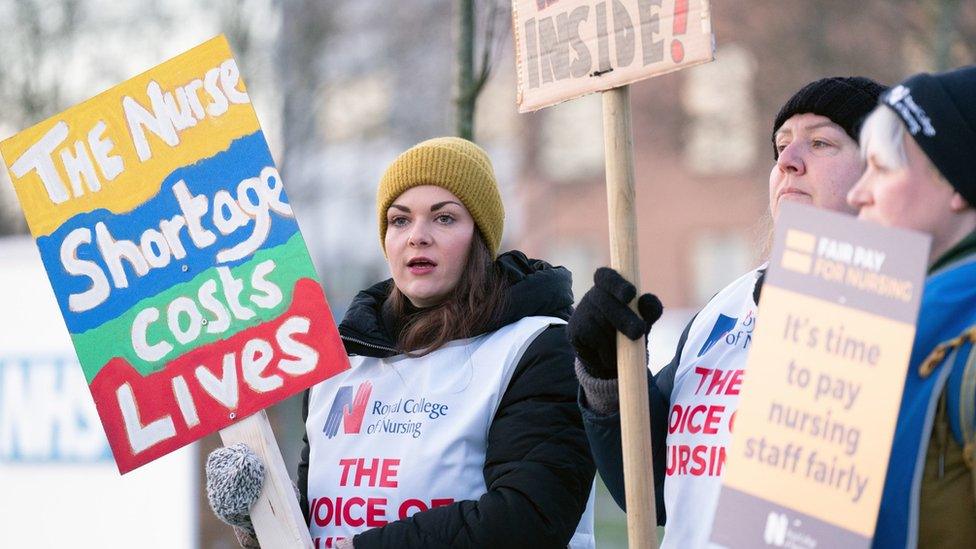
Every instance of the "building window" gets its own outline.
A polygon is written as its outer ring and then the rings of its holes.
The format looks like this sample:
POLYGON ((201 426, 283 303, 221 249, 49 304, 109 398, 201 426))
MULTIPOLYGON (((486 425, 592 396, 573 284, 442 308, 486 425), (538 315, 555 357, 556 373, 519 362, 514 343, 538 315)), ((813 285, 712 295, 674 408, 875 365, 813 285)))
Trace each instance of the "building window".
POLYGON ((567 182, 601 176, 604 169, 604 147, 602 127, 602 106, 601 93, 589 95, 548 108, 542 123, 539 161, 542 172, 546 177, 556 182, 567 182))
POLYGON ((584 294, 592 287, 593 273, 600 264, 602 256, 599 250, 586 242, 561 239, 557 239, 548 250, 546 259, 553 264, 565 267, 572 273, 572 289, 574 296, 574 302, 578 303, 584 294))
POLYGON ((742 274, 751 268, 752 254, 748 238, 742 234, 729 231, 717 230, 699 234, 694 240, 692 246, 692 265, 693 279, 692 296, 694 303, 700 305, 705 303, 716 293, 742 274))
POLYGON ((684 161, 689 170, 698 175, 719 175, 739 173, 749 169, 757 159, 758 145, 756 138, 756 126, 757 110, 753 92, 753 82, 757 63, 749 51, 734 44, 724 45, 714 62, 687 71, 682 95, 684 108, 691 119, 685 144, 684 161))

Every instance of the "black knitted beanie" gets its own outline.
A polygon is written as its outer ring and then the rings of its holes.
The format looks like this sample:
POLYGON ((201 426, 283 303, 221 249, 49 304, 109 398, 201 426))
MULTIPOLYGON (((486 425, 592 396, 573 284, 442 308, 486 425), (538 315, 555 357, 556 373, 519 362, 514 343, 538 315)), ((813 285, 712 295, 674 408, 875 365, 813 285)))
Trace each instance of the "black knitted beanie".
POLYGON ((854 140, 858 140, 861 123, 867 114, 877 106, 879 95, 888 88, 866 77, 828 77, 809 83, 793 95, 781 108, 774 121, 772 135, 774 159, 778 158, 775 142, 775 134, 785 121, 794 115, 810 113, 826 117, 838 125, 854 140))

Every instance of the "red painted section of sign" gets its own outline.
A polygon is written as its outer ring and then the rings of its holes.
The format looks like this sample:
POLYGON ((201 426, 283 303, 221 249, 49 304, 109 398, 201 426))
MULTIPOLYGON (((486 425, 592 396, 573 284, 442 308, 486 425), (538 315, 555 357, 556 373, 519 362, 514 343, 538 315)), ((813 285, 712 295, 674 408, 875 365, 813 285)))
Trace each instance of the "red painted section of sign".
POLYGON ((119 469, 123 474, 263 409, 349 368, 348 360, 321 287, 312 279, 301 279, 296 282, 291 307, 276 319, 242 331, 229 338, 193 350, 167 363, 164 369, 144 378, 123 358, 115 358, 104 366, 89 386, 91 390, 119 469), (158 420, 172 423, 176 435, 166 437, 139 452, 133 450, 120 403, 119 388, 128 383, 131 388, 139 418, 137 428, 145 427, 158 420), (280 367, 280 360, 300 358, 284 352, 280 343, 279 327, 295 318, 309 320, 307 331, 290 334, 291 346, 300 345, 317 354, 318 362, 312 371, 298 375, 289 374, 280 367), (263 378, 279 378, 282 382, 275 388, 261 392, 246 380, 242 365, 242 354, 249 341, 262 339, 274 350, 269 362, 258 374, 263 378), (178 376, 184 380, 199 422, 190 426, 178 402, 173 382, 178 376), (212 375, 202 372, 212 388, 216 383, 225 389, 220 395, 226 400, 236 394, 236 406, 228 407, 205 389, 198 374, 202 366, 212 375), (230 354, 234 359, 233 379, 228 380, 224 370, 225 357, 230 354))
POLYGON ((684 57, 684 48, 683 43, 677 38, 687 32, 688 8, 688 0, 676 0, 675 4, 673 30, 673 39, 671 45, 671 55, 674 62, 679 63, 683 61, 684 57))

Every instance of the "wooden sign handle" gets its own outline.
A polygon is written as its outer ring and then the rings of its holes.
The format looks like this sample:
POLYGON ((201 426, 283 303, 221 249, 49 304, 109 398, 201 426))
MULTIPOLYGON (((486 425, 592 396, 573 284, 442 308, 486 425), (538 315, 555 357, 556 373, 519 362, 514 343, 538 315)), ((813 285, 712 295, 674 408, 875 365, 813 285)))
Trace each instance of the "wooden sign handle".
MULTIPOLYGON (((643 340, 632 341, 618 332, 617 341, 620 409, 629 547, 657 549, 656 513, 650 428, 645 346, 643 340)), ((630 110, 629 86, 624 86, 603 92, 603 116, 610 236, 611 266, 639 289, 638 251, 636 229, 633 146, 630 110)), ((636 298, 630 306, 636 310, 636 298)))
POLYGON ((311 536, 302 515, 292 482, 289 476, 266 414, 263 410, 219 431, 221 438, 226 447, 242 441, 260 457, 265 466, 265 480, 259 498, 252 507, 250 516, 262 549, 312 548, 311 536))

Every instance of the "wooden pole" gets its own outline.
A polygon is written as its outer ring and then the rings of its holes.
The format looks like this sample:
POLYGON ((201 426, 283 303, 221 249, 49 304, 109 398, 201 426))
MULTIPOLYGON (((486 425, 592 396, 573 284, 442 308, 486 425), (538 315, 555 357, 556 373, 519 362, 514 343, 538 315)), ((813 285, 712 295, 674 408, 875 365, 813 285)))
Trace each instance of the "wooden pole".
POLYGON ((259 498, 252 507, 250 516, 262 549, 291 549, 295 548, 308 549, 312 548, 312 542, 307 525, 303 518, 292 482, 289 476, 266 414, 263 410, 221 430, 220 435, 225 447, 242 441, 260 457, 265 466, 265 480, 259 498))
MULTIPOLYGON (((646 352, 643 340, 632 341, 618 332, 617 341, 619 392, 629 547, 657 549, 656 516, 647 381, 646 352)), ((611 266, 625 278, 639 288, 638 252, 636 230, 633 148, 630 109, 629 86, 624 86, 603 92, 603 115, 610 236, 611 266)), ((636 310, 636 299, 630 306, 636 310)))

